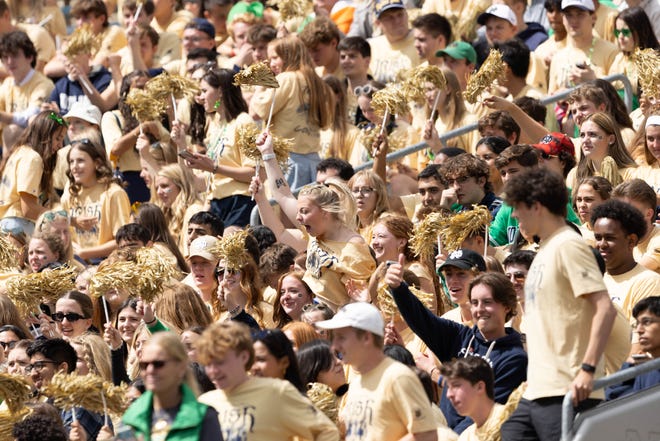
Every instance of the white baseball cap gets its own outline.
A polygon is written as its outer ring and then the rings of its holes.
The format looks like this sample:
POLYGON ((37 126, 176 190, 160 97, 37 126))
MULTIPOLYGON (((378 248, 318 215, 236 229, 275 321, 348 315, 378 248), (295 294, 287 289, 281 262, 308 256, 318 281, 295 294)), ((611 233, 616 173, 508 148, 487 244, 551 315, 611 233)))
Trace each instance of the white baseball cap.
POLYGON ((383 337, 384 335, 384 321, 381 313, 374 305, 364 302, 358 302, 354 303, 350 303, 340 308, 332 319, 318 322, 314 325, 323 329, 338 329, 348 327, 364 330, 383 337))
POLYGON ((592 0, 562 0, 561 5, 561 9, 562 11, 570 7, 576 7, 585 10, 593 12, 595 11, 595 6, 592 0))
POLYGON ((488 18, 492 16, 509 21, 513 26, 517 26, 517 20, 515 14, 512 9, 508 6, 504 4, 494 4, 488 8, 485 12, 479 15, 477 19, 477 23, 481 25, 485 25, 488 18))
POLYGON ((78 101, 74 103, 67 114, 62 117, 66 120, 73 117, 80 119, 95 125, 100 126, 101 122, 102 114, 98 107, 92 104, 78 101))
POLYGON ((220 259, 210 251, 217 246, 219 242, 219 239, 213 236, 205 235, 197 238, 192 241, 189 247, 189 253, 187 259, 197 256, 201 257, 209 261, 217 262, 220 259))

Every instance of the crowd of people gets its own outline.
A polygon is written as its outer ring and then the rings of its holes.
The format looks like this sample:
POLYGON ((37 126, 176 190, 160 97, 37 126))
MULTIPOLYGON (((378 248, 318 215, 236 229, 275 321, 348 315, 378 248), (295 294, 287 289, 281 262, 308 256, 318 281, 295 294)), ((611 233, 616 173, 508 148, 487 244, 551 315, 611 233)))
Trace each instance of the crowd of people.
POLYGON ((228 0, 72 0, 0 0, 0 129, 2 133, 0 197, 0 383, 28 379, 31 395, 19 410, 3 395, 1 438, 19 440, 385 440, 560 440, 562 398, 570 391, 577 413, 660 383, 660 370, 605 390, 592 390, 595 379, 660 357, 660 80, 660 1, 550 0, 423 0, 277 0, 277 4, 228 0), (125 410, 111 414, 82 406, 60 407, 50 393, 63 374, 100 377, 108 387, 124 386, 125 410), (185 93, 170 96, 160 114, 145 118, 135 99, 155 79, 187 77, 185 93), (382 97, 424 68, 443 79, 417 85, 423 96, 382 112, 382 97), (239 84, 234 75, 261 62, 269 67, 279 87, 239 84), (480 85, 475 103, 465 93, 492 64, 495 50, 504 64, 495 82, 480 85), (393 162, 387 154, 415 143, 421 149, 393 162), (449 137, 444 134, 476 122, 477 129, 449 137), (544 105, 541 98, 569 90, 566 97, 544 105), (614 73, 626 76, 633 96, 620 80, 603 80, 614 73), (25 292, 42 293, 33 303, 25 299, 25 292))

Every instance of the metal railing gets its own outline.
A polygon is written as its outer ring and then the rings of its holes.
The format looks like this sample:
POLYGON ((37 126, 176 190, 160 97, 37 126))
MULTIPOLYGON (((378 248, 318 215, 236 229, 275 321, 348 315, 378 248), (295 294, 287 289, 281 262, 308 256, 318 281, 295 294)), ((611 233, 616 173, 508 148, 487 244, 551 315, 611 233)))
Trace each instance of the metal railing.
MULTIPOLYGON (((630 368, 615 373, 609 376, 598 379, 593 382, 593 391, 606 388, 606 387, 618 384, 648 372, 655 370, 660 369, 660 358, 630 368)), ((570 390, 564 397, 562 407, 562 441, 571 441, 573 438, 574 409, 572 403, 573 395, 570 390)))
MULTIPOLYGON (((609 82, 622 81, 624 88, 624 102, 629 112, 632 112, 632 99, 633 95, 632 86, 629 79, 624 74, 614 74, 601 78, 609 82)), ((427 143, 422 141, 391 153, 387 155, 386 160, 389 163, 400 159, 408 155, 428 147, 427 143)), ((439 136, 440 141, 444 144, 448 140, 470 132, 477 129, 479 123, 475 122, 465 126, 446 132, 439 136)), ((575 87, 544 98, 540 100, 542 105, 547 105, 567 98, 577 87, 575 87)), ((355 172, 373 167, 373 161, 369 161, 355 168, 355 172)))

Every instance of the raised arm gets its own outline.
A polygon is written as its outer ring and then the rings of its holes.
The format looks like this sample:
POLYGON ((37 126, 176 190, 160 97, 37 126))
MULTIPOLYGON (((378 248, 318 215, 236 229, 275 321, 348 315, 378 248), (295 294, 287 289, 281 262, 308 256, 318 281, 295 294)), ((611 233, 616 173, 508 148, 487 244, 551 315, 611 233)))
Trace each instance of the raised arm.
POLYGON ((536 121, 527 114, 519 107, 515 104, 501 97, 491 95, 483 100, 483 104, 490 109, 502 110, 508 112, 520 127, 522 132, 535 142, 540 140, 550 132, 541 124, 536 121))
POLYGON ((285 214, 294 224, 296 224, 297 204, 297 200, 290 189, 279 165, 276 160, 273 148, 273 141, 272 136, 268 133, 264 131, 257 139, 257 145, 262 155, 264 167, 266 171, 268 185, 272 195, 278 203, 285 214))

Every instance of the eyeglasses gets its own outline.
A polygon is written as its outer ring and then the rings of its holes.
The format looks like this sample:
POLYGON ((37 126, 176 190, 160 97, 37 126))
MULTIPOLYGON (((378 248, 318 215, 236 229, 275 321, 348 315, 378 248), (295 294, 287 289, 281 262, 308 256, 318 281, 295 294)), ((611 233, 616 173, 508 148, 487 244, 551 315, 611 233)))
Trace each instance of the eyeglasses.
POLYGON ((240 273, 240 270, 233 269, 219 266, 215 270, 215 275, 217 278, 224 277, 225 271, 227 275, 232 276, 240 273))
POLYGON ((635 321, 632 325, 632 329, 636 329, 639 327, 646 328, 652 325, 652 324, 660 322, 660 319, 659 319, 647 317, 639 321, 635 321))
POLYGON ((524 281, 526 278, 526 274, 522 272, 514 272, 512 273, 505 273, 505 276, 510 279, 512 278, 516 280, 517 281, 524 281))
POLYGON ((322 303, 310 303, 303 306, 302 311, 305 312, 321 311, 325 311, 330 310, 328 306, 322 303))
POLYGON ((378 89, 368 84, 364 86, 359 86, 354 89, 354 94, 357 96, 365 95, 368 96, 377 91, 378 91, 378 89))
POLYGON ((79 320, 87 318, 82 315, 75 313, 66 313, 58 312, 51 315, 52 319, 57 322, 61 322, 65 319, 70 322, 75 322, 79 320))
POLYGON ((465 183, 469 180, 470 176, 461 176, 463 177, 459 177, 452 179, 447 179, 447 182, 450 186, 455 184, 460 185, 465 183))
POLYGON ((46 360, 41 360, 43 361, 38 361, 34 363, 26 365, 24 370, 28 373, 32 371, 32 370, 36 370, 37 372, 41 372, 46 366, 48 364, 52 364, 54 365, 59 364, 58 362, 46 360))
POLYGON ((0 347, 1 345, 4 350, 10 349, 13 349, 18 341, 11 341, 9 342, 0 342, 0 347))
POLYGON ((151 365, 152 365, 154 369, 161 369, 169 362, 173 360, 154 360, 152 361, 142 361, 138 363, 140 370, 144 371, 151 365))
POLYGON ((359 188, 355 188, 351 190, 353 195, 356 196, 360 195, 364 197, 368 196, 374 192, 374 188, 368 187, 361 187, 359 188))
POLYGON ((556 155, 551 155, 543 151, 539 150, 539 154, 542 159, 547 160, 548 160, 552 158, 558 158, 558 156, 556 155))
POLYGON ((625 37, 629 37, 633 34, 632 33, 631 29, 620 29, 622 30, 615 29, 614 32, 615 37, 617 37, 617 38, 621 35, 623 35, 625 37))

